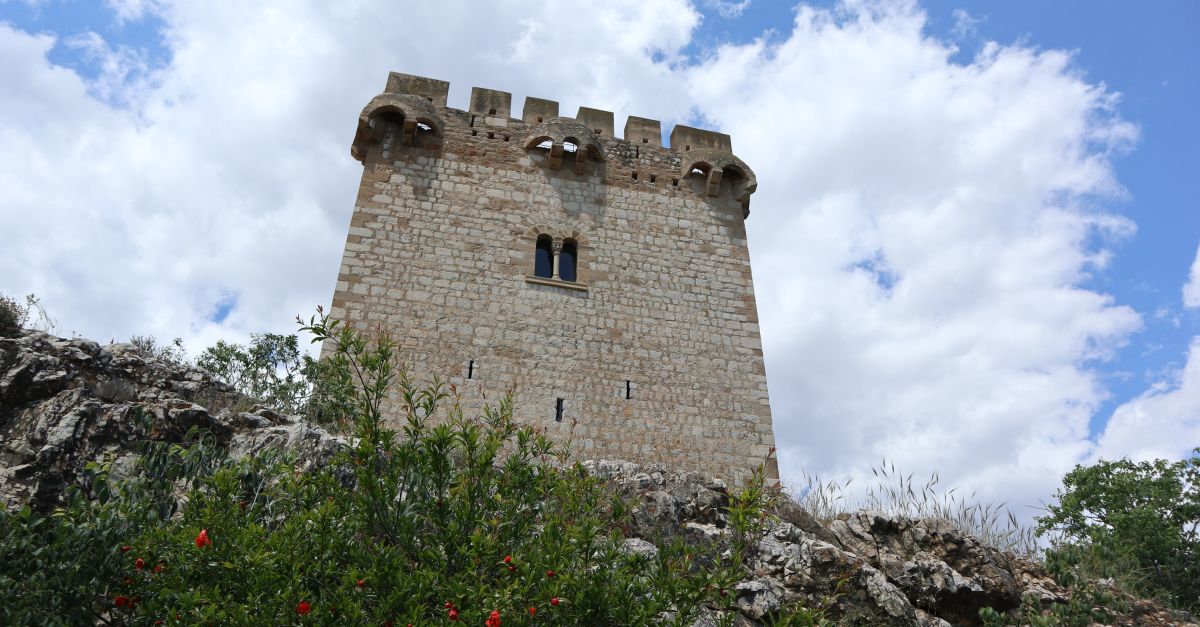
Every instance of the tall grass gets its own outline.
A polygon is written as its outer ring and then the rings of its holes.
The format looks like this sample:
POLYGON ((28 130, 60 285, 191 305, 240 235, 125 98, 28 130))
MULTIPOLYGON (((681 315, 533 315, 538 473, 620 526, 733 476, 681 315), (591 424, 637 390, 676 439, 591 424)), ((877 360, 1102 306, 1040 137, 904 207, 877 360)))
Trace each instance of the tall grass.
POLYGON ((866 487, 864 492, 850 491, 853 478, 842 482, 826 480, 804 472, 802 485, 787 489, 795 502, 820 521, 827 522, 843 514, 865 510, 905 518, 940 518, 950 521, 962 532, 973 536, 993 548, 1032 558, 1040 555, 1040 546, 1032 527, 1022 525, 1005 503, 989 504, 977 502, 975 493, 966 496, 956 488, 942 489, 939 475, 935 472, 923 482, 914 480, 913 475, 897 471, 894 464, 885 461, 871 468, 875 483, 866 487))

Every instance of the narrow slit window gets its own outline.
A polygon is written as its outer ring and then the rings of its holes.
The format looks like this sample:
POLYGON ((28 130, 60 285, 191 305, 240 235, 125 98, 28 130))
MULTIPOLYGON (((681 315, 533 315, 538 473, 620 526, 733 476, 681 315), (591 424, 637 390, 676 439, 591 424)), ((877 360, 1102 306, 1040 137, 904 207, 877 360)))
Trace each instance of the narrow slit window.
POLYGON ((473 379, 474 362, 472 359, 469 363, 468 368, 467 379, 473 379))
POLYGON ((563 422, 564 406, 565 398, 556 398, 556 416, 555 418, 556 422, 563 422))
POLYGON ((567 239, 563 243, 561 252, 559 256, 559 276, 563 281, 576 282, 577 251, 577 245, 574 239, 567 239))
POLYGON ((551 278, 552 274, 553 258, 553 241, 551 236, 547 234, 542 234, 537 238, 535 254, 534 275, 543 278, 551 278))
POLYGON ((625 393, 625 399, 627 400, 631 399, 631 393, 632 389, 630 380, 626 380, 625 393))

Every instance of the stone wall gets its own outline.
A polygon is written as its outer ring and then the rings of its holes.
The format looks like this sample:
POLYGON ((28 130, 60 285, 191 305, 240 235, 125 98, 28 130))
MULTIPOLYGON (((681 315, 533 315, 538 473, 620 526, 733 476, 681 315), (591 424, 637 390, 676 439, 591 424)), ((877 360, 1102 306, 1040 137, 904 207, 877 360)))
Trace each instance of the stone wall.
POLYGON ((514 389, 517 418, 570 442, 579 458, 609 457, 662 463, 737 480, 766 460, 774 442, 745 229, 754 174, 730 152, 729 136, 679 126, 671 136, 678 149, 662 147, 657 121, 631 117, 625 130, 635 143, 613 137, 612 113, 582 108, 576 119, 557 117, 557 102, 530 98, 523 119, 510 118, 508 93, 475 89, 470 112, 444 107, 447 83, 393 73, 386 91, 364 108, 352 153, 365 164, 333 303, 333 315, 364 328, 381 325, 395 335, 407 365, 419 379, 439 375, 455 385, 468 412, 514 389), (533 277, 536 240, 543 233, 578 244, 578 275, 575 282, 533 277), (562 399, 562 421, 556 419, 558 399, 562 399))

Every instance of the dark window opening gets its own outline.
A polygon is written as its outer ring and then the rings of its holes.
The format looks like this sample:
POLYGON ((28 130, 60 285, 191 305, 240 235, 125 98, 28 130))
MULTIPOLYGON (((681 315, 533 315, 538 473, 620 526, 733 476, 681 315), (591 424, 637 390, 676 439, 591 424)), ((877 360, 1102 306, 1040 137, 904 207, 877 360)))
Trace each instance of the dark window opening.
POLYGON ((635 171, 633 171, 632 174, 632 178, 633 180, 637 180, 638 178, 638 173, 635 171))
POLYGON ((625 398, 627 400, 631 399, 631 380, 626 380, 625 398))
POLYGON ((562 280, 572 282, 576 281, 577 245, 574 240, 570 239, 564 241, 559 257, 559 275, 562 280))
POLYGON ((471 133, 472 136, 477 136, 478 132, 477 130, 472 130, 471 133))
POLYGON ((510 137, 507 135, 503 135, 502 137, 505 142, 509 141, 510 137))
POLYGON ((672 185, 676 187, 677 187, 679 183, 679 179, 677 178, 672 178, 672 185))
POLYGON ((596 135, 600 135, 602 133, 602 129, 594 129, 594 131, 596 135))
POLYGON ((492 132, 488 132, 487 135, 488 139, 494 139, 494 133, 492 132))
POLYGON ((474 362, 472 359, 469 363, 468 368, 467 379, 472 379, 473 377, 474 362))
POLYGON ((489 115, 495 115, 497 111, 495 108, 490 108, 489 111, 489 115))
POLYGON ((556 416, 555 418, 556 422, 562 422, 563 418, 564 408, 564 398, 556 398, 556 416))
POLYGON ((538 116, 536 121, 540 123, 543 122, 543 118, 542 116, 538 116))
POLYGON ((651 183, 655 183, 656 181, 656 175, 651 175, 650 177, 650 181, 651 183))
POLYGON ((552 274, 553 254, 552 248, 553 244, 551 236, 546 234, 541 234, 538 238, 536 243, 534 276, 543 278, 551 278, 552 274))
POLYGON ((642 141, 642 143, 648 143, 648 138, 643 138, 642 141))

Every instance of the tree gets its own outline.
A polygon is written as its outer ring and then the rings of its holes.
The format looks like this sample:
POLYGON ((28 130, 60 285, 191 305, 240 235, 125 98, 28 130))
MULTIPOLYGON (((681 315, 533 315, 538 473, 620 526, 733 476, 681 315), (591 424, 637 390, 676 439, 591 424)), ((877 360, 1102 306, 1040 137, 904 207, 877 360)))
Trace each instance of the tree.
POLYGON ((1037 518, 1039 534, 1057 532, 1066 543, 1128 563, 1138 569, 1152 591, 1166 592, 1179 606, 1200 607, 1200 451, 1198 447, 1189 459, 1173 462, 1162 460, 1135 463, 1127 459, 1100 462, 1091 466, 1078 466, 1064 477, 1062 490, 1056 493, 1057 503, 1046 507, 1047 515, 1037 518))

